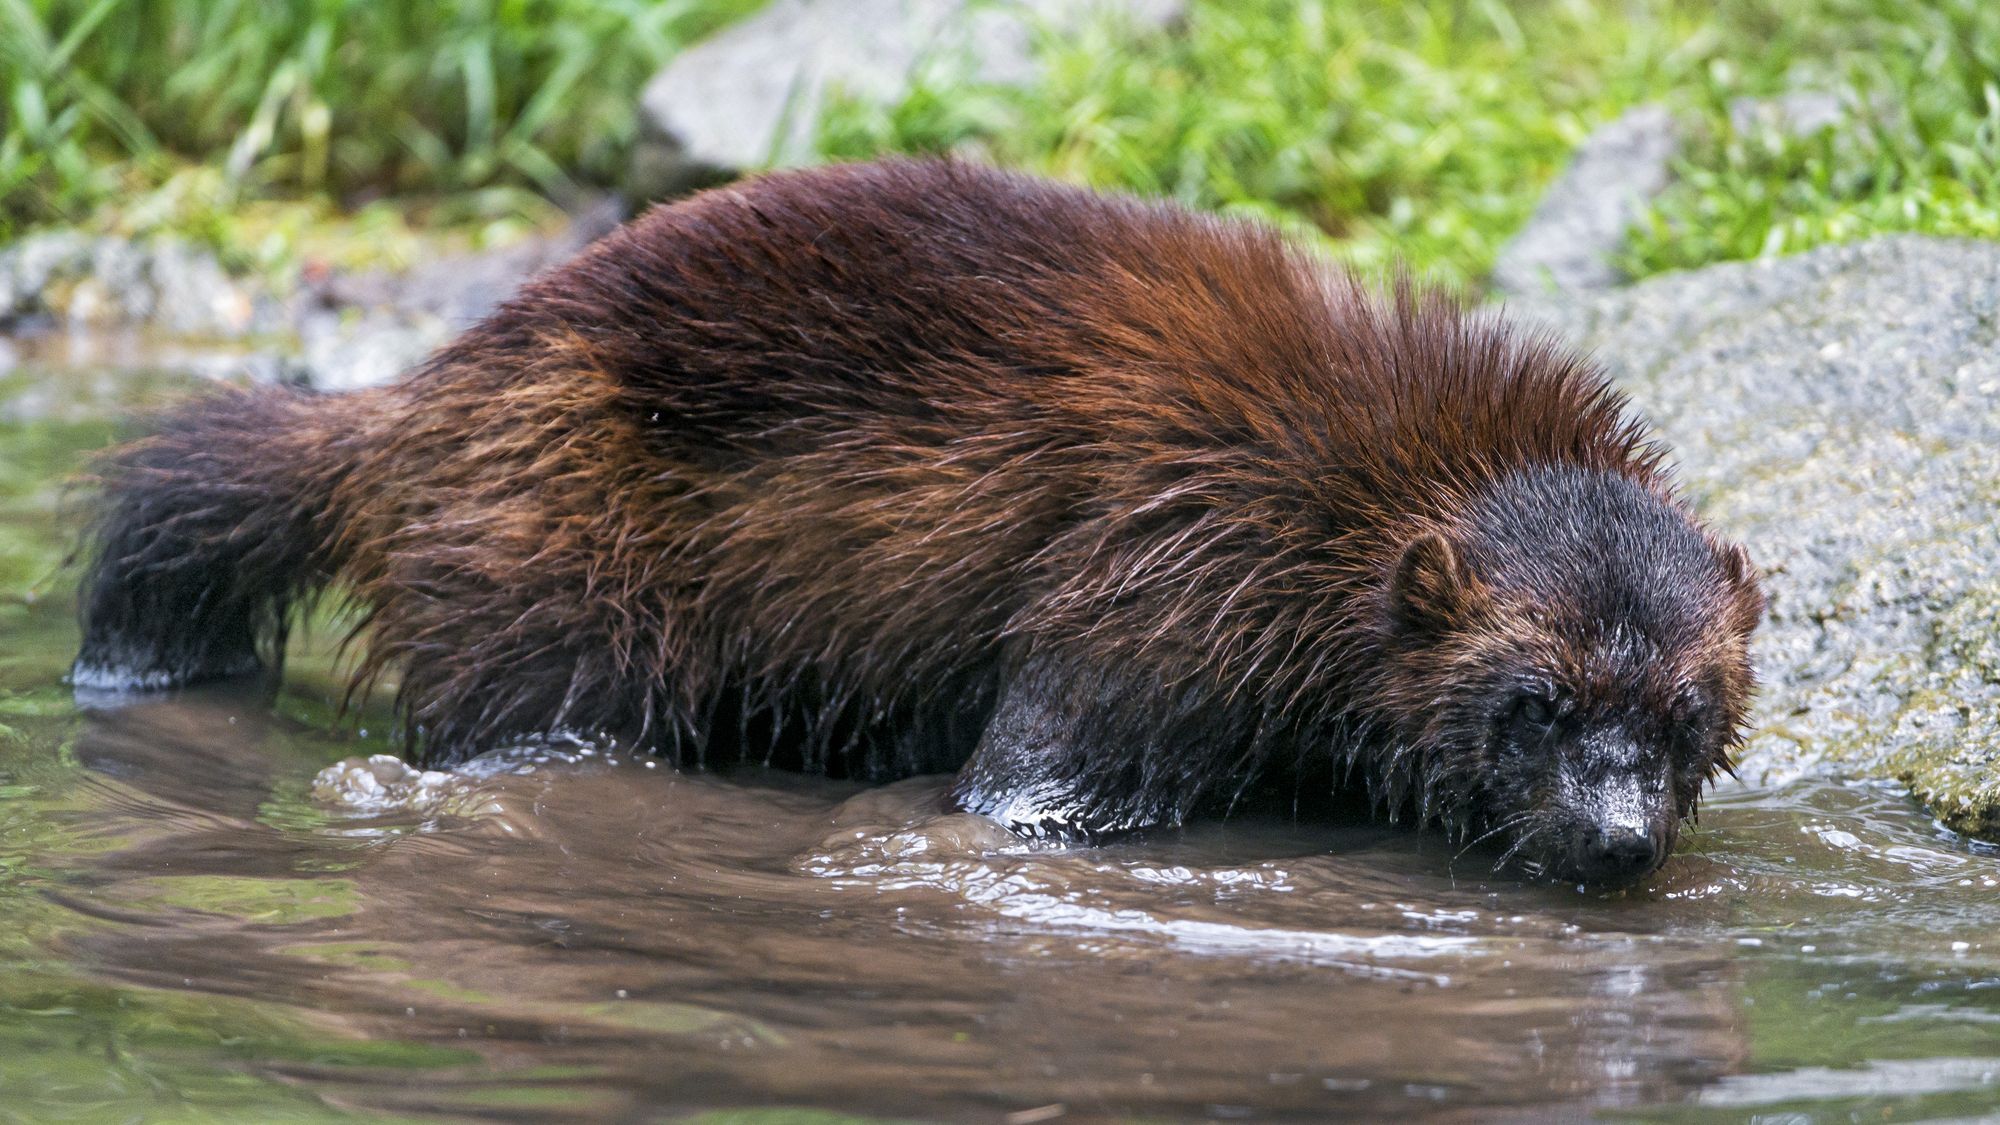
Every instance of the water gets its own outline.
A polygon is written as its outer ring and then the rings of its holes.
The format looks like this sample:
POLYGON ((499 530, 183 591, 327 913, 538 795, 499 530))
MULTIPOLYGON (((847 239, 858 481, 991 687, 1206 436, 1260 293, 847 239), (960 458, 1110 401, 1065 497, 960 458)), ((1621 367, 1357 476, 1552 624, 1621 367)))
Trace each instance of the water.
POLYGON ((331 725, 332 669, 308 649, 278 704, 222 690, 84 712, 59 680, 73 643, 54 480, 109 434, 111 406, 172 391, 175 380, 28 369, 0 379, 0 1119, 313 1120, 374 1112, 402 1117, 832 1122, 850 1117, 984 1121, 1381 1117, 1825 1121, 1967 1118, 2000 1112, 2000 853, 1944 833, 1897 788, 1828 782, 1718 792, 1668 868, 1639 890, 1609 896, 1493 879, 1489 856, 1384 825, 1241 821, 1099 850, 1035 850, 937 808, 943 778, 873 789, 780 774, 692 775, 575 744, 521 749, 427 785, 391 768, 321 771, 386 749, 381 737, 331 725))

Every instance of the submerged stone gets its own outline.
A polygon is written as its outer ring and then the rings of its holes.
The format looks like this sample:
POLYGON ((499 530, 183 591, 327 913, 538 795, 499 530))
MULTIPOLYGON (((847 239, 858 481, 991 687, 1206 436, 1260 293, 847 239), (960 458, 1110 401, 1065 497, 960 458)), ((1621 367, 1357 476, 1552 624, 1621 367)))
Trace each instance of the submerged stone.
POLYGON ((1903 236, 1655 278, 1620 291, 1516 300, 1511 307, 1548 321, 1601 358, 1676 452, 1690 493, 1723 533, 1747 542, 1764 575, 1771 608, 1755 650, 1763 685, 1755 734, 1743 754, 1744 777, 1773 784, 1811 773, 1901 780, 1950 828, 2000 839, 2000 245, 1903 236))

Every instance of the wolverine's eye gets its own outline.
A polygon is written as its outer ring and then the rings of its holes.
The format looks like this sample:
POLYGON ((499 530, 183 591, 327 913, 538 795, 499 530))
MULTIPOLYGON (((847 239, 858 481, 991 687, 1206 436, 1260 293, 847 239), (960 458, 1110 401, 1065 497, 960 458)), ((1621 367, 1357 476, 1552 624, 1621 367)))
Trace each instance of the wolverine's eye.
POLYGON ((1546 728, 1552 725, 1560 715, 1560 701, 1552 696, 1536 692, 1525 692, 1515 697, 1511 717, 1522 725, 1537 728, 1546 728))
POLYGON ((1712 722, 1713 717, 1705 698, 1698 688, 1690 688, 1683 691, 1675 700, 1672 712, 1673 721, 1684 733, 1697 739, 1705 735, 1712 722))

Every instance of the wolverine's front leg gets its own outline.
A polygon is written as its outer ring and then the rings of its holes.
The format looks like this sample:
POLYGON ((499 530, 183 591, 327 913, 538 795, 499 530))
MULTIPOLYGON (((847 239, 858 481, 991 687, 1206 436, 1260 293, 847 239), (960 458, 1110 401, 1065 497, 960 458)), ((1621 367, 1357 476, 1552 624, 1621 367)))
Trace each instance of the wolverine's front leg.
POLYGON ((1002 686, 1000 698, 971 757, 961 769, 950 793, 955 808, 989 816, 1023 836, 1090 843, 1145 828, 1179 826, 1203 796, 1215 774, 1212 759, 1223 747, 1188 744, 1185 718, 1193 709, 1142 673, 1106 670, 1056 654, 1040 652, 1019 662, 1002 686))

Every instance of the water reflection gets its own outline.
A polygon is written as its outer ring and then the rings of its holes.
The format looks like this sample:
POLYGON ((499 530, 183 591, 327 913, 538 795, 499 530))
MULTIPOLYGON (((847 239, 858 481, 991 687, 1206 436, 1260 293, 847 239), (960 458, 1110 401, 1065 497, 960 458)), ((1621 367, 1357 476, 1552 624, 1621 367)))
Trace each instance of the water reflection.
POLYGON ((1033 849, 966 817, 940 816, 934 778, 874 789, 781 775, 693 776, 574 746, 519 751, 408 800, 312 796, 314 772, 343 749, 239 696, 198 694, 96 714, 67 732, 77 780, 56 812, 63 855, 43 894, 82 924, 52 939, 54 957, 123 988, 237 999, 304 1019, 330 1042, 388 1042, 432 1052, 415 1068, 251 1057, 232 1063, 340 1107, 415 1113, 599 1116, 719 1106, 820 1106, 892 1116, 992 1120, 1006 1114, 1295 1117, 1580 1112, 1740 1116, 1750 1107, 1973 1113, 2000 1097, 2000 959, 1991 948, 2000 862, 1940 835, 1892 790, 1825 785, 1720 794, 1690 848, 1643 890, 1611 897, 1483 879, 1442 842, 1383 827, 1238 823, 1095 851, 1033 849))

